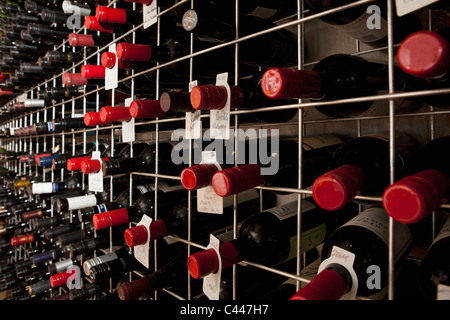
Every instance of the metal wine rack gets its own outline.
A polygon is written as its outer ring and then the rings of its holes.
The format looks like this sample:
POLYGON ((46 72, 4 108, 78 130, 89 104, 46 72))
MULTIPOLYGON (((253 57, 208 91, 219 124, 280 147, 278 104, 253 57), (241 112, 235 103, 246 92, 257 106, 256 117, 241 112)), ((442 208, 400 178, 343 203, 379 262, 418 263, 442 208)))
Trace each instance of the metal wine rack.
MULTIPOLYGON (((235 46, 235 69, 228 71, 239 77, 238 58, 240 44, 253 38, 282 29, 288 29, 297 35, 298 53, 298 69, 308 69, 327 56, 337 53, 345 53, 385 62, 389 68, 389 89, 386 94, 327 102, 304 102, 300 100, 295 104, 245 110, 235 110, 231 111, 235 127, 276 128, 280 130, 280 135, 297 137, 299 141, 298 159, 299 173, 302 169, 303 157, 302 145, 303 137, 323 133, 339 133, 354 137, 383 130, 390 131, 390 182, 394 182, 394 165, 393 156, 396 149, 393 136, 400 130, 413 136, 421 144, 450 133, 449 118, 450 111, 427 106, 406 113, 396 114, 393 103, 398 99, 412 98, 435 93, 450 93, 450 88, 429 91, 395 92, 393 79, 395 60, 395 50, 398 45, 393 39, 393 17, 396 13, 394 0, 386 0, 388 11, 388 47, 373 49, 324 23, 318 18, 353 7, 370 5, 374 0, 360 0, 344 6, 318 14, 313 14, 303 9, 303 0, 297 0, 298 11, 276 22, 276 27, 243 37, 236 36, 235 40, 215 45, 209 49, 196 52, 191 44, 190 54, 166 63, 161 63, 150 69, 138 72, 118 81, 131 81, 130 95, 134 95, 135 78, 147 72, 154 72, 158 78, 161 68, 182 60, 190 60, 190 80, 194 80, 192 73, 192 66, 202 54, 228 46, 235 46), (341 102, 357 103, 369 100, 385 100, 389 102, 389 111, 383 116, 365 117, 325 120, 307 120, 304 115, 304 111, 318 106, 331 105, 341 102), (248 113, 288 109, 298 109, 297 116, 290 123, 266 124, 239 123, 240 116, 248 113)), ((72 154, 85 153, 87 143, 94 141, 107 141, 112 144, 120 142, 122 125, 116 124, 80 130, 72 130, 61 133, 1 137, 1 145, 8 150, 19 152, 38 153, 60 144, 62 153, 69 151, 66 144, 71 142, 72 154)), ((79 96, 21 114, 8 120, 0 125, 3 131, 53 119, 58 115, 65 118, 69 114, 73 115, 86 113, 86 96, 97 95, 105 87, 98 88, 79 96)), ((292 274, 270 267, 247 261, 240 262, 285 276, 287 280, 295 281, 298 289, 312 279, 305 274, 301 261, 302 205, 299 200, 298 215, 297 272, 292 274)), ((62 73, 79 71, 82 65, 94 57, 99 65, 101 53, 108 50, 109 45, 105 45, 89 55, 84 48, 84 60, 75 63, 69 68, 23 93, 29 98, 36 98, 39 91, 52 86, 60 86, 62 73)), ((159 141, 170 139, 171 132, 160 130, 159 124, 183 120, 185 118, 170 118, 136 122, 136 126, 145 126, 153 128, 147 132, 136 133, 136 141, 155 141, 158 149, 159 141)), ((290 193, 290 199, 299 199, 311 195, 310 189, 304 185, 300 173, 298 181, 298 188, 288 188, 259 186, 258 190, 270 190, 290 193)), ((395 272, 393 246, 395 237, 392 218, 390 224, 389 251, 389 274, 388 299, 394 299, 394 276, 395 272)), ((8 160, 4 165, 20 174, 38 174, 37 168, 32 165, 22 164, 15 160, 8 160)), ((133 178, 139 175, 153 177, 156 187, 160 179, 180 180, 179 176, 160 175, 156 166, 154 173, 136 172, 129 174, 130 186, 133 178)), ((419 11, 423 28, 432 30, 432 10, 425 8, 419 11)), ((178 6, 189 4, 191 8, 195 8, 195 0, 181 0, 168 9, 158 11, 158 17, 162 17, 178 6)), ((189 250, 192 246, 204 249, 205 247, 191 240, 189 220, 188 227, 189 233, 187 239, 169 236, 187 244, 189 250)), ((137 30, 143 27, 142 23, 130 28, 125 34, 115 36, 114 44, 129 35, 134 35, 137 30)), ((162 290, 179 299, 192 299, 190 287, 191 277, 187 277, 188 291, 187 296, 180 296, 166 288, 162 290)), ((24 245, 16 250, 15 261, 27 255, 27 250, 33 245, 24 245)), ((55 46, 55 50, 76 52, 65 40, 61 45, 55 46)), ((238 230, 237 223, 238 207, 236 194, 234 204, 235 222, 233 228, 235 237, 238 230)), ((239 278, 233 266, 233 299, 239 284, 239 278)), ((44 171, 44 181, 54 181, 55 173, 53 169, 44 171)), ((381 197, 357 196, 356 199, 381 202, 381 197)), ((237 14, 239 11, 239 0, 229 1, 237 14)), ((141 276, 138 272, 129 272, 130 281, 141 276)), ((160 22, 150 27, 158 30, 157 44, 159 44, 160 22)), ((193 193, 188 191, 190 217, 193 193)), ((80 34, 87 34, 87 30, 83 27, 73 31, 80 34)), ((62 288, 49 293, 54 296, 66 290, 62 288)), ((157 82, 156 94, 152 99, 158 99, 160 93, 157 82)), ((432 238, 438 231, 433 228, 429 231, 432 238)), ((236 13, 236 30, 239 30, 239 19, 236 13)), ((109 252, 114 249, 111 244, 110 248, 100 251, 109 252)), ((107 5, 115 7, 117 2, 113 1, 107 5)), ((113 188, 114 177, 110 177, 111 188, 113 188)), ((155 251, 155 267, 159 267, 155 251)), ((157 291, 150 299, 158 299, 157 291)), ((135 10, 139 6, 134 4, 135 10)), ((83 281, 90 281, 84 277, 83 281)), ((156 204, 158 199, 155 193, 156 204)))

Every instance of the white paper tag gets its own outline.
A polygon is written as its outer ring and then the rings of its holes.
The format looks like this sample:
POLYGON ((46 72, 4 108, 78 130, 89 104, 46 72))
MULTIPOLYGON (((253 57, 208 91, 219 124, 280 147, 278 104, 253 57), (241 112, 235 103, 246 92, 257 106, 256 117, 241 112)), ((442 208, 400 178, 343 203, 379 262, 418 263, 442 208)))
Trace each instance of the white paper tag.
MULTIPOLYGON (((97 173, 93 173, 89 174, 88 179, 89 177, 89 191, 99 192, 103 192, 104 188, 103 187, 103 171, 101 170, 97 173)), ((93 151, 92 154, 92 160, 96 160, 100 161, 100 166, 102 162, 101 157, 101 152, 99 151, 93 151)))
POLYGON ((27 93, 24 93, 16 97, 16 102, 25 102, 25 101, 27 98, 27 93))
POLYGON ((225 86, 227 90, 227 101, 224 107, 220 110, 210 110, 210 118, 211 116, 210 125, 210 135, 212 139, 229 139, 230 131, 230 105, 231 97, 230 88, 228 84, 228 73, 226 72, 217 75, 216 80, 216 86, 225 86))
POLYGON ((436 300, 450 300, 450 286, 442 284, 438 284, 437 287, 437 291, 436 300))
MULTIPOLYGON (((116 58, 116 62, 113 68, 112 69, 108 68, 105 68, 105 90, 110 90, 118 87, 118 70, 117 55, 116 58)), ((115 53, 113 54, 116 55, 116 44, 111 44, 109 47, 109 52, 115 53)))
MULTIPOLYGON (((131 118, 131 120, 127 122, 128 121, 123 121, 122 124, 122 141, 125 142, 134 142, 135 140, 135 118, 131 118)), ((127 98, 125 101, 125 106, 128 108, 133 100, 133 98, 127 98)))
POLYGON ((318 273, 325 269, 328 265, 336 263, 346 268, 351 276, 352 280, 352 286, 350 290, 343 296, 342 296, 340 300, 355 300, 358 286, 358 279, 356 273, 353 268, 353 264, 355 259, 355 254, 339 247, 333 245, 331 256, 323 261, 320 265, 318 269, 318 273))
MULTIPOLYGON (((211 185, 197 190, 197 211, 199 212, 217 214, 223 214, 224 202, 224 198, 216 194, 216 193, 211 185)), ((221 166, 217 163, 216 158, 216 151, 202 151, 202 160, 200 164, 215 164, 218 168, 218 170, 221 170, 221 166)))
POLYGON ((203 280, 203 291, 207 297, 211 300, 219 300, 220 289, 221 279, 222 264, 220 254, 219 252, 220 240, 212 235, 210 235, 210 242, 206 249, 211 248, 215 250, 218 258, 219 263, 219 267, 217 272, 206 276, 203 280))
POLYGON ((150 225, 152 221, 152 218, 144 214, 141 219, 137 226, 142 225, 146 227, 148 232, 148 236, 147 240, 144 244, 140 245, 134 247, 134 256, 141 264, 147 268, 151 267, 150 266, 150 257, 149 253, 150 247, 150 225))
MULTIPOLYGON (((201 133, 202 125, 200 115, 201 117, 201 110, 197 110, 193 112, 186 112, 186 129, 185 131, 186 135, 185 139, 200 139, 201 137, 201 133)), ((193 87, 197 86, 199 81, 195 80, 189 83, 189 92, 191 92, 193 87)))
POLYGON ((397 14, 398 16, 402 16, 422 8, 439 1, 440 0, 396 0, 396 8, 397 14))
POLYGON ((149 5, 143 5, 143 28, 146 29, 152 25, 157 23, 157 13, 158 15, 157 6, 157 0, 153 0, 153 2, 149 5))
POLYGON ((77 197, 67 198, 68 204, 68 210, 75 210, 98 205, 97 204, 97 199, 94 193, 90 195, 88 195, 77 197))

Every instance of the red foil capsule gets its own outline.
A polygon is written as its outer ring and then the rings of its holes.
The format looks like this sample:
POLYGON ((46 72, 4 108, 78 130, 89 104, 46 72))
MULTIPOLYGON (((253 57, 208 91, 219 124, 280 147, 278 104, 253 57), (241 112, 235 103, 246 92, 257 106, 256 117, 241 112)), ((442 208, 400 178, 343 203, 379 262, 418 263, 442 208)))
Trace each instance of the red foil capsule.
POLYGON ((124 233, 125 240, 128 246, 132 247, 144 244, 147 242, 148 238, 148 231, 146 226, 142 225, 140 225, 127 229, 124 233))
POLYGON ((70 171, 76 171, 81 170, 81 163, 85 160, 91 159, 93 157, 89 156, 85 156, 87 157, 80 157, 76 158, 68 159, 66 163, 67 169, 70 171))
POLYGON ((146 62, 150 61, 152 52, 150 45, 140 44, 133 44, 121 42, 117 44, 116 48, 116 52, 118 59, 128 61, 141 61, 146 62))
POLYGON ((270 68, 263 74, 261 81, 261 87, 263 92, 268 98, 275 99, 285 99, 308 98, 312 98, 320 96, 321 92, 321 80, 319 74, 313 71, 297 70, 282 68, 270 68))
POLYGON ((96 65, 83 65, 81 68, 81 73, 84 78, 89 79, 104 79, 105 77, 105 67, 96 65))
POLYGON ((336 169, 330 171, 317 178, 314 182, 312 188, 312 194, 315 201, 320 207, 326 210, 331 211, 339 210, 351 201, 359 192, 362 186, 364 177, 363 171, 359 167, 352 165, 344 165, 336 169))
POLYGON ((127 20, 127 15, 125 10, 124 9, 108 7, 104 6, 97 6, 96 9, 96 13, 95 17, 96 17, 98 21, 102 22, 113 23, 122 24, 126 24, 127 20))
POLYGON ((181 173, 181 183, 185 189, 190 190, 196 190, 207 186, 211 184, 212 176, 220 169, 214 164, 201 164, 195 165, 184 169, 181 173))
POLYGON ((52 287, 53 288, 54 288, 65 285, 68 281, 72 281, 76 279, 79 279, 80 276, 77 270, 79 270, 77 268, 73 268, 73 269, 56 274, 51 276, 50 279, 50 283, 52 287))
POLYGON ((87 85, 88 83, 87 79, 83 77, 84 76, 80 73, 64 73, 61 78, 62 80, 63 85, 68 86, 78 86, 87 85))
POLYGON ((312 279, 306 286, 302 288, 293 295, 290 300, 338 300, 347 292, 347 287, 345 282, 341 275, 334 271, 329 269, 325 269, 312 279))
MULTIPOLYGON (((102 168, 101 166, 101 162, 96 159, 92 159, 90 158, 81 162, 80 167, 81 171, 85 174, 96 173, 100 172, 102 168)), ((108 161, 110 159, 108 158, 103 158, 100 160, 104 161, 108 161)))
POLYGON ((122 209, 113 210, 93 215, 93 224, 96 230, 104 229, 110 227, 124 224, 129 222, 129 217, 128 212, 126 208, 120 208, 122 209))
POLYGON ((94 47, 95 45, 95 41, 92 35, 85 35, 81 34, 71 33, 68 37, 68 41, 70 46, 75 47, 94 47))
POLYGON ((99 112, 100 116, 100 120, 104 123, 110 123, 124 121, 130 121, 132 117, 130 113, 130 108, 128 107, 114 107, 109 106, 105 107, 102 107, 99 112))
POLYGON ((132 117, 138 119, 152 118, 161 117, 165 117, 166 113, 161 109, 160 102, 159 100, 135 100, 130 103, 130 108, 129 112, 132 117))
POLYGON ((229 168, 221 171, 217 171, 213 176, 211 182, 213 188, 217 195, 224 197, 238 193, 255 187, 264 184, 264 177, 261 173, 261 167, 257 164, 246 164, 240 166, 229 168))
POLYGON ((108 123, 102 121, 100 117, 100 113, 98 112, 87 112, 84 116, 84 122, 86 126, 107 125, 108 123))
POLYGON ((101 22, 94 16, 86 16, 85 19, 85 26, 87 30, 104 32, 107 33, 113 33, 114 31, 114 24, 105 22, 101 22))
POLYGON ((24 235, 16 237, 11 238, 11 244, 12 246, 16 246, 28 243, 34 242, 34 235, 32 234, 27 234, 29 235, 24 235))
POLYGON ((101 58, 101 63, 105 68, 112 69, 118 62, 118 68, 121 69, 133 69, 134 65, 133 61, 129 61, 121 60, 117 59, 116 54, 112 52, 103 52, 101 58))

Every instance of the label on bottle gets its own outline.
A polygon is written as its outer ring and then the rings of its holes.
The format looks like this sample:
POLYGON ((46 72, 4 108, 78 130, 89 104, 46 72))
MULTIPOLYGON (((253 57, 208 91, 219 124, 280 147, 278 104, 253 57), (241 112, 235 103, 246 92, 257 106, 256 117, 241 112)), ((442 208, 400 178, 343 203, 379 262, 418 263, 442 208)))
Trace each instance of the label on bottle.
MULTIPOLYGON (((389 247, 389 216, 383 208, 369 208, 346 223, 340 228, 347 226, 358 226, 369 230, 374 233, 389 247)), ((407 225, 392 221, 395 223, 394 228, 394 256, 396 262, 409 247, 412 241, 411 233, 407 225)))
MULTIPOLYGON (((259 193, 256 189, 252 188, 252 189, 245 190, 239 193, 237 198, 238 202, 238 204, 257 199, 259 198, 259 193)), ((223 198, 223 208, 232 207, 234 204, 234 195, 232 195, 223 198)))
MULTIPOLYGON (((122 121, 122 141, 125 142, 134 142, 135 140, 135 118, 131 117, 130 121, 122 121)), ((125 106, 128 108, 133 100, 133 98, 128 98, 126 99, 125 100, 125 106)))
POLYGON ((370 6, 367 11, 362 15, 350 23, 343 25, 332 25, 336 28, 339 29, 353 37, 363 42, 368 43, 377 41, 382 39, 387 36, 387 21, 376 11, 374 12, 369 10, 370 6))
MULTIPOLYGON (((119 63, 115 63, 114 67, 110 69, 111 68, 105 68, 105 90, 110 90, 118 87, 118 64, 119 63)), ((114 53, 115 56, 116 54, 116 44, 114 43, 109 46, 109 52, 114 53)), ((116 57, 116 62, 118 61, 117 55, 116 57)))
POLYGON ((152 221, 152 218, 144 214, 141 219, 137 226, 142 225, 146 227, 148 232, 148 236, 146 242, 143 244, 134 247, 134 256, 145 268, 149 268, 150 266, 150 254, 149 256, 150 248, 150 225, 152 221))
MULTIPOLYGON (((99 192, 103 192, 104 188, 103 187, 103 172, 101 169, 99 172, 95 173, 91 173, 88 175, 89 181, 89 191, 99 192)), ((100 167, 102 163, 101 156, 101 152, 99 151, 93 151, 92 154, 92 160, 96 160, 100 161, 100 167)))
MULTIPOLYGON (((298 211, 298 202, 296 201, 291 201, 291 202, 265 210, 266 211, 271 213, 275 215, 278 219, 283 220, 287 219, 293 216, 296 216, 298 211)), ((302 213, 317 208, 313 204, 308 201, 303 200, 305 201, 302 201, 302 213)))
MULTIPOLYGON (((306 231, 302 231, 301 236, 301 252, 303 253, 308 251, 317 247, 324 242, 326 234, 326 224, 321 224, 306 231)), ((290 238, 290 249, 288 257, 282 262, 285 262, 296 257, 297 257, 298 236, 296 235, 290 238)))
POLYGON ((48 128, 48 132, 53 132, 54 130, 54 126, 52 121, 48 121, 47 124, 48 128))
POLYGON ((40 194, 53 193, 53 183, 51 182, 44 182, 42 183, 33 183, 32 186, 32 193, 35 194, 40 194))
POLYGON ((99 211, 99 213, 107 212, 108 210, 105 204, 101 204, 97 205, 97 207, 99 211))
MULTIPOLYGON (((207 186, 197 190, 197 211, 199 212, 217 214, 223 214, 224 202, 224 198, 216 194, 211 184, 207 186)), ((220 165, 216 159, 216 151, 202 151, 202 160, 199 164, 215 164, 219 171, 222 170, 220 165)))
MULTIPOLYGON (((195 110, 197 111, 190 112, 186 112, 186 117, 185 124, 186 122, 185 128, 186 126, 185 135, 185 139, 199 139, 201 138, 201 134, 202 124, 200 116, 201 116, 201 110, 195 110)), ((195 81, 191 81, 189 84, 189 92, 191 92, 194 87, 198 85, 198 81, 196 79, 195 81)))
POLYGON ((142 193, 140 194, 144 194, 146 193, 154 190, 154 188, 150 185, 141 185, 136 187, 139 191, 140 192, 142 193))
POLYGON ((151 26, 157 23, 158 19, 158 13, 157 0, 153 0, 151 4, 149 5, 143 5, 143 28, 146 29, 151 26))
POLYGON ((110 261, 114 260, 118 258, 117 254, 114 252, 110 252, 112 253, 102 255, 85 261, 83 264, 83 269, 85 273, 85 274, 89 276, 90 268, 91 268, 96 265, 110 261))
POLYGON ((96 197, 93 193, 92 195, 88 195, 79 197, 67 198, 68 204, 68 210, 75 210, 88 207, 97 205, 97 199, 96 197))
POLYGON ((218 268, 217 272, 204 277, 203 282, 203 291, 207 297, 211 300, 219 300, 220 291, 221 277, 222 266, 221 257, 219 252, 220 240, 214 236, 210 234, 210 242, 206 249, 214 249, 216 252, 218 260, 218 268))
POLYGON ((450 286, 439 283, 437 286, 437 291, 436 300, 450 300, 450 286))
POLYGON ((403 16, 410 13, 422 8, 423 8, 431 4, 440 1, 438 0, 396 0, 396 11, 398 16, 403 16))
POLYGON ((230 88, 228 84, 228 73, 226 72, 217 75, 216 80, 216 86, 224 86, 227 91, 227 100, 225 106, 220 110, 210 110, 210 137, 213 139, 222 139, 227 140, 230 136, 230 113, 231 97, 231 93, 230 88))

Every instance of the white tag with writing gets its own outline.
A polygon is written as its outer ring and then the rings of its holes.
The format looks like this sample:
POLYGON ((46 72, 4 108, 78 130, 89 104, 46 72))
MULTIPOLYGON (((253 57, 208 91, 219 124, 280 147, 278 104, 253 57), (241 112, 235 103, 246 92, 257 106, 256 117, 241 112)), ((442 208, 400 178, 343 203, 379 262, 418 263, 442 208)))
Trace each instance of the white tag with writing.
POLYGON ((228 73, 226 72, 217 75, 216 80, 216 86, 222 86, 226 87, 227 91, 227 101, 224 107, 220 110, 210 110, 210 135, 212 139, 229 139, 230 131, 230 109, 231 95, 230 88, 228 84, 228 73))
MULTIPOLYGON (((118 87, 118 70, 117 55, 116 58, 116 62, 113 68, 112 69, 108 68, 105 68, 105 90, 110 90, 118 87)), ((116 44, 111 44, 109 47, 109 52, 115 53, 113 54, 116 55, 116 44)))
POLYGON ((144 214, 141 219, 137 226, 142 225, 146 227, 148 232, 148 236, 147 240, 144 244, 140 245, 134 247, 134 256, 141 264, 147 268, 151 267, 150 266, 150 257, 149 253, 150 247, 150 225, 152 221, 152 218, 144 214))
MULTIPOLYGON (((103 187, 103 171, 101 170, 98 172, 89 174, 88 179, 89 177, 89 191, 99 192, 103 192, 104 188, 103 187)), ((91 159, 100 161, 100 167, 102 162, 101 157, 101 152, 99 151, 93 151, 92 153, 92 157, 91 159)))
POLYGON ((158 13, 157 6, 157 0, 153 0, 153 2, 149 5, 143 5, 143 28, 146 29, 152 25, 157 23, 157 17, 158 13))
POLYGON ((318 269, 318 273, 325 269, 328 265, 333 264, 338 264, 346 268, 351 276, 352 280, 352 285, 350 290, 343 296, 342 296, 340 300, 353 300, 356 298, 356 294, 358 286, 358 279, 356 273, 353 268, 353 264, 355 259, 355 254, 339 247, 333 245, 331 256, 323 261, 320 265, 318 269))
MULTIPOLYGON (((216 193, 211 185, 197 190, 197 209, 199 212, 217 214, 222 214, 224 205, 224 198, 216 194, 216 193)), ((218 168, 218 170, 221 170, 221 166, 219 164, 216 160, 216 151, 203 151, 202 154, 202 160, 200 164, 215 164, 218 168)))
MULTIPOLYGON (((122 124, 122 141, 125 142, 134 142, 135 140, 135 118, 131 118, 131 120, 129 121, 123 121, 122 124)), ((125 106, 128 108, 133 100, 133 98, 127 98, 125 101, 125 106)))
POLYGON ((427 6, 431 4, 440 1, 438 0, 396 0, 396 8, 397 14, 398 16, 402 16, 427 6))
POLYGON ((218 258, 219 264, 218 271, 205 277, 203 280, 203 291, 207 297, 211 300, 219 300, 220 289, 221 279, 222 264, 220 254, 219 252, 220 240, 214 236, 210 234, 210 242, 206 249, 211 248, 215 250, 218 258))
MULTIPOLYGON (((197 111, 190 112, 186 112, 186 139, 200 139, 201 137, 201 133, 202 125, 200 115, 201 117, 201 110, 195 110, 197 111)), ((189 83, 189 92, 191 92, 193 87, 197 86, 199 81, 195 80, 189 83)))

